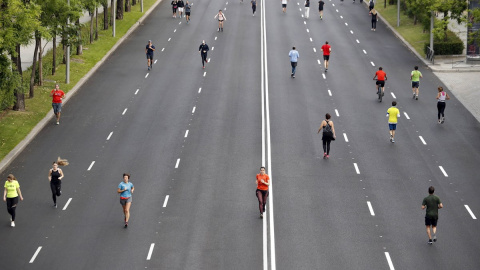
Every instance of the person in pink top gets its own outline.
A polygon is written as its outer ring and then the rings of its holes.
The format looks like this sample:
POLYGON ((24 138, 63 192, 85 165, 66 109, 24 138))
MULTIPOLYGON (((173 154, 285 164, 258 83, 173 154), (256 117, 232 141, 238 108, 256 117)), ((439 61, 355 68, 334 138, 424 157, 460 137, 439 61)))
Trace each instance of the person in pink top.
POLYGON ((329 71, 328 70, 328 66, 330 53, 331 51, 331 47, 328 42, 327 40, 324 45, 321 47, 322 53, 323 51, 324 64, 325 68, 325 72, 329 71))
POLYGON ((56 124, 59 125, 60 116, 61 114, 62 100, 65 96, 65 93, 61 90, 59 89, 59 85, 57 84, 55 84, 55 89, 52 90, 50 94, 50 95, 53 99, 52 101, 52 105, 54 112, 54 113, 56 116, 56 124))

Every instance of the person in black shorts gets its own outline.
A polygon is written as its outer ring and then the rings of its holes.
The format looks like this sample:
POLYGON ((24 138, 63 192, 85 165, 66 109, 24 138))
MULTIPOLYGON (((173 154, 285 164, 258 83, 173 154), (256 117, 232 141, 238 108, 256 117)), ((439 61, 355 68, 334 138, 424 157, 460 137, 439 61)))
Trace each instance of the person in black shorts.
POLYGON ((425 222, 426 229, 429 239, 428 244, 432 244, 437 241, 436 232, 437 223, 438 219, 438 209, 444 208, 441 202, 439 197, 434 194, 435 188, 431 185, 428 190, 429 195, 423 199, 422 206, 422 210, 426 209, 425 222), (432 240, 431 228, 433 232, 433 238, 432 240))
POLYGON ((177 9, 178 7, 177 0, 174 0, 171 2, 173 14, 172 17, 176 18, 177 9))
POLYGON ((253 15, 254 17, 256 10, 256 4, 257 6, 256 0, 251 0, 251 3, 253 15))
POLYGON ((325 4, 323 0, 321 0, 317 3, 319 3, 319 11, 320 19, 323 20, 323 12, 324 4, 325 4))
POLYGON ((191 5, 190 5, 188 1, 186 1, 185 7, 186 23, 188 24, 190 20, 191 5))
POLYGON ((57 166, 65 166, 69 164, 67 160, 63 160, 59 158, 58 159, 58 160, 53 162, 52 169, 49 170, 49 173, 48 178, 50 183, 50 187, 52 192, 52 198, 54 203, 53 207, 57 209, 57 196, 61 196, 61 181, 64 177, 64 174, 62 170, 57 166))
POLYGON ((201 45, 199 47, 199 53, 201 53, 202 63, 203 68, 205 68, 205 63, 208 63, 207 54, 209 50, 209 46, 205 43, 205 40, 203 40, 201 45))
POLYGON ((179 16, 179 18, 182 18, 184 10, 184 8, 185 4, 184 4, 183 0, 178 0, 177 3, 178 10, 179 16))
POLYGON ((153 66, 153 59, 155 48, 154 44, 153 46, 151 40, 149 40, 147 45, 146 46, 145 50, 147 61, 147 67, 149 71, 153 66))

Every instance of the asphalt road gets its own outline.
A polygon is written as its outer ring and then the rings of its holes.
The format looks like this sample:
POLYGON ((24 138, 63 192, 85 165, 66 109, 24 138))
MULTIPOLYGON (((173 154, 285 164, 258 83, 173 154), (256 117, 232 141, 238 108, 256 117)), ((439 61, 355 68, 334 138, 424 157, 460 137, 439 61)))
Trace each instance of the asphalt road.
POLYGON ((477 269, 480 264, 478 222, 467 210, 466 205, 478 216, 480 209, 476 169, 480 160, 479 124, 454 96, 447 103, 445 124, 439 126, 436 119, 436 87, 442 83, 379 22, 375 33, 371 31, 367 9, 358 3, 326 1, 323 21, 319 19, 317 2, 312 2, 309 20, 302 18, 304 3, 290 0, 286 14, 282 14, 280 1, 267 1, 265 8, 266 47, 262 47, 261 2, 256 16, 252 16, 250 3, 214 1, 193 3, 191 24, 171 17, 170 3, 164 1, 64 107, 60 126, 48 125, 2 175, 13 173, 19 180, 25 200, 19 203, 15 228, 10 228, 6 211, 0 231, 2 269, 263 269, 342 269, 477 269), (420 207, 430 185, 434 185, 445 207, 440 212, 437 243, 429 247, 420 207), (272 175, 274 216, 269 201, 266 220, 259 219, 255 191, 255 175, 264 161, 266 147, 267 171, 272 175), (53 208, 47 176, 51 163, 58 156, 68 159, 58 210, 53 208), (128 230, 123 228, 123 217, 116 190, 124 172, 130 172, 135 189, 128 230), (321 136, 316 133, 326 112, 332 114, 337 136, 328 161, 323 159, 321 136), (395 99, 401 112, 395 144, 389 142, 386 111, 395 99), (384 102, 377 102, 372 78, 378 66, 382 66, 388 75, 384 102), (419 101, 412 99, 409 76, 414 65, 419 65, 423 76, 419 101), (154 68, 147 72, 144 48, 150 38, 156 47, 154 68), (296 79, 291 79, 288 52, 295 45, 300 54, 296 79), (320 48, 327 39, 332 47, 329 71, 325 74, 320 48), (203 38, 210 47, 209 62, 203 70, 198 48, 203 38), (223 8, 227 18, 223 32, 216 32, 217 22, 212 17, 223 8), (268 104, 261 102, 268 88, 268 104))

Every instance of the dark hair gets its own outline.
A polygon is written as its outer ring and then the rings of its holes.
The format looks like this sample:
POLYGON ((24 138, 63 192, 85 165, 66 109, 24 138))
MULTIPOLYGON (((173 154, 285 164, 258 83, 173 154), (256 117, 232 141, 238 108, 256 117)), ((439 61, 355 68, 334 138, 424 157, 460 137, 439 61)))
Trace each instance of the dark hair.
POLYGON ((325 119, 330 119, 331 117, 332 116, 328 113, 326 113, 325 117, 327 118, 325 119))
POLYGON ((396 101, 392 101, 392 106, 396 106, 397 104, 397 102, 396 101))
POLYGON ((439 86, 438 89, 439 92, 442 92, 443 91, 443 87, 439 86))
POLYGON ((325 44, 328 44, 328 41, 326 41, 325 44))
POLYGON ((15 176, 13 174, 9 174, 7 177, 7 179, 14 180, 16 180, 15 176))
POLYGON ((417 70, 418 70, 418 66, 415 66, 414 69, 417 70))
POLYGON ((432 186, 430 186, 428 190, 429 194, 433 194, 435 190, 436 189, 432 186))
POLYGON ((262 168, 265 169, 264 165, 263 167, 262 165, 260 168, 261 171, 262 168))
POLYGON ((125 174, 124 172, 123 177, 127 176, 129 180, 130 178, 130 174, 126 173, 125 174))
POLYGON ((383 70, 383 68, 381 67, 379 67, 379 70, 383 70))
POLYGON ((292 48, 294 51, 296 49, 294 45, 292 48))

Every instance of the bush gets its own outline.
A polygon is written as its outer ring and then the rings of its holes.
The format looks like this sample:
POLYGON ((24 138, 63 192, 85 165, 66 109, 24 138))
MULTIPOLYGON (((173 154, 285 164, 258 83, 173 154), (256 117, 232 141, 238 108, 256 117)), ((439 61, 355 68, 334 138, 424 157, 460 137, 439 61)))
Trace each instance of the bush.
MULTIPOLYGON (((451 36, 449 41, 445 42, 441 41, 434 41, 434 54, 437 55, 460 55, 462 54, 464 49, 464 45, 462 41, 456 36, 451 36)), ((424 50, 425 54, 427 51, 427 47, 431 44, 427 43, 426 42, 424 46, 424 50)))

